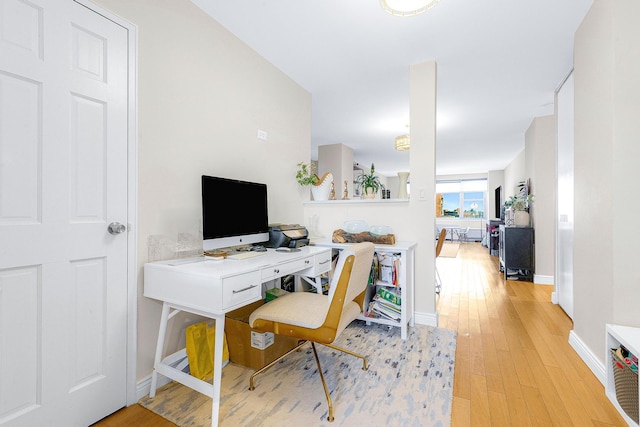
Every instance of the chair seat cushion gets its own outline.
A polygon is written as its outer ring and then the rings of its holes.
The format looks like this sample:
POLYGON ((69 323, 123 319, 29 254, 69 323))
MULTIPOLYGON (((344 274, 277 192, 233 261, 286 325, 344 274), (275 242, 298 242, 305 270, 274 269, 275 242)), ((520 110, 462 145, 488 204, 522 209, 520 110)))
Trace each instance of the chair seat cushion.
MULTIPOLYGON (((311 329, 315 329, 323 325, 329 308, 329 301, 327 296, 314 293, 302 292, 295 292, 278 298, 256 309, 249 317, 249 324, 252 328, 256 319, 262 319, 274 322, 299 326, 311 329)), ((354 301, 344 306, 337 333, 338 334, 352 321, 360 315, 360 308, 354 301)))

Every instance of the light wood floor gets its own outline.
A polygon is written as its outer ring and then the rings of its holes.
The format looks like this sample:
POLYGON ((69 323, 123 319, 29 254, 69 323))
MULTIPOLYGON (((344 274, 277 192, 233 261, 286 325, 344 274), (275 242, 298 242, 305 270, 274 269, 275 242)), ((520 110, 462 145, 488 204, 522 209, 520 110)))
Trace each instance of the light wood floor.
MULTIPOLYGON (((452 426, 580 426, 627 426, 606 397, 603 386, 568 344, 568 335, 573 323, 559 307, 550 303, 551 286, 535 285, 529 282, 504 281, 498 270, 496 257, 489 256, 488 250, 477 243, 462 243, 456 258, 438 258, 437 264, 444 285, 441 294, 437 299, 440 327, 458 330, 453 396, 452 426)), ((100 427, 132 426, 145 427, 170 427, 175 425, 137 405, 124 409, 96 424, 100 427)))
POLYGON ((573 324, 560 307, 549 302, 553 287, 521 281, 504 281, 498 270, 497 257, 488 256, 488 250, 477 243, 462 243, 457 258, 438 258, 437 263, 443 283, 443 289, 437 303, 440 327, 458 330, 454 383, 452 421, 452 426, 627 426, 606 397, 603 386, 568 343, 568 336, 573 324))

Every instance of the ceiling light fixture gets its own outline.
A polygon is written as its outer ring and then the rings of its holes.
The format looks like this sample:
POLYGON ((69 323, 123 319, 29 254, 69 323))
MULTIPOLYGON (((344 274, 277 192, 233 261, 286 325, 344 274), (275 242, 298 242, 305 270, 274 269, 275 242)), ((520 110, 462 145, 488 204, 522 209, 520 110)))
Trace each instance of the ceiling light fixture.
POLYGON ((402 135, 395 138, 395 149, 399 151, 408 151, 410 148, 410 136, 407 134, 403 135, 402 135))
POLYGON ((438 4, 439 0, 380 0, 381 7, 387 12, 396 16, 414 16, 425 12, 438 4))

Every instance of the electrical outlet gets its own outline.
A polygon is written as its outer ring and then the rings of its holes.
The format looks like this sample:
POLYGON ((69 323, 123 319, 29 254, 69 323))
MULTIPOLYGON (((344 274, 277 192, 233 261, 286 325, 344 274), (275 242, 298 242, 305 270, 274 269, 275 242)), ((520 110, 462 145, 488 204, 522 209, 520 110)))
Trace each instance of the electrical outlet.
POLYGON ((263 130, 258 130, 257 137, 260 140, 267 141, 267 132, 263 130))

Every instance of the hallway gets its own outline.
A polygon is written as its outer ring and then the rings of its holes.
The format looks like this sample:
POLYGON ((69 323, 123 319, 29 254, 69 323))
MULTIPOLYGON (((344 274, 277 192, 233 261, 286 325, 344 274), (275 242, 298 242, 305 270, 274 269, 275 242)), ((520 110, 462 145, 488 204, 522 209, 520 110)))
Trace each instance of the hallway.
POLYGON ((443 283, 441 295, 437 299, 440 327, 458 330, 452 426, 613 426, 626 426, 625 422, 605 396, 604 387, 567 342, 572 323, 560 307, 549 302, 554 286, 536 285, 530 282, 506 281, 498 270, 498 258, 490 256, 487 249, 479 243, 462 243, 456 258, 437 258, 438 267, 443 283))

